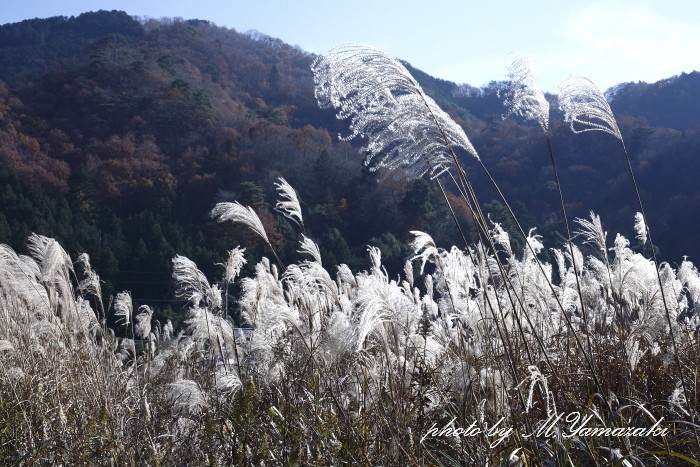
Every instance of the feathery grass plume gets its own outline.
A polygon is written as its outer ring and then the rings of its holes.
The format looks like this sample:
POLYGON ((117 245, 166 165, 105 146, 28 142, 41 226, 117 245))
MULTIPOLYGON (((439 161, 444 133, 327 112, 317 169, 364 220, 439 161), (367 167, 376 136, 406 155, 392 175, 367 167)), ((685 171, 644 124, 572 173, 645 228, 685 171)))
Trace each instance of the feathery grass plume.
POLYGON ((357 307, 360 314, 357 321, 356 334, 356 350, 360 351, 363 347, 367 338, 371 334, 376 333, 382 342, 386 342, 388 337, 386 328, 382 324, 390 321, 394 312, 393 307, 394 305, 390 299, 389 284, 376 274, 373 274, 362 278, 359 282, 357 302, 357 307))
POLYGON ((239 222, 245 225, 262 238, 267 244, 271 250, 279 266, 284 269, 284 264, 279 257, 275 249, 272 245, 269 239, 262 223, 259 217, 251 207, 244 207, 237 201, 233 203, 228 202, 218 203, 209 214, 219 222, 230 221, 235 222, 239 222))
POLYGON ((221 304, 221 293, 217 286, 211 286, 208 281, 205 275, 199 270, 194 262, 183 256, 177 255, 172 259, 173 267, 173 272, 172 276, 176 283, 176 295, 190 301, 194 307, 197 307, 203 302, 212 309, 220 308, 221 304))
POLYGON ((550 105, 537 83, 536 73, 531 58, 527 56, 520 56, 513 54, 514 58, 508 67, 508 76, 510 80, 510 84, 505 97, 504 105, 509 108, 508 112, 504 115, 504 118, 511 114, 515 114, 525 118, 537 121, 546 133, 549 127, 549 111, 550 105))
POLYGON ((217 388, 225 394, 230 395, 236 392, 242 385, 240 378, 235 372, 229 370, 225 371, 221 371, 221 369, 217 368, 217 375, 216 380, 217 384, 217 388))
POLYGON ((478 160, 478 155, 462 129, 426 94, 404 66, 381 50, 364 44, 346 43, 332 48, 328 54, 317 59, 312 66, 314 77, 316 97, 320 108, 337 108, 337 119, 350 119, 350 133, 345 139, 364 136, 369 140, 363 151, 367 154, 366 165, 375 158, 381 158, 373 169, 405 167, 407 177, 418 178, 426 173, 436 176, 449 169, 453 161, 452 148, 462 148, 478 160))
POLYGON ((84 274, 85 278, 79 282, 78 291, 82 294, 93 294, 96 298, 101 300, 101 289, 99 276, 94 271, 91 266, 89 254, 83 253, 77 257, 76 263, 80 264, 84 269, 84 274))
POLYGON ((211 217, 215 219, 219 222, 229 221, 242 223, 262 238, 266 243, 270 244, 269 240, 263 225, 259 217, 251 207, 245 207, 237 201, 233 203, 229 202, 217 203, 211 212, 211 217))
POLYGON ((700 304, 700 274, 695 266, 685 258, 678 269, 677 274, 678 279, 682 282, 694 304, 700 304))
POLYGON ((225 264, 219 263, 217 264, 224 266, 225 269, 223 277, 224 283, 224 295, 223 299, 224 317, 228 319, 229 288, 229 284, 233 282, 235 278, 239 275, 242 268, 247 262, 244 256, 245 249, 243 248, 237 247, 231 250, 230 250, 225 264))
POLYGON ((171 321, 172 320, 168 320, 162 329, 161 335, 160 337, 162 341, 168 341, 172 338, 174 330, 174 327, 171 321))
POLYGON ((151 334, 151 320, 153 313, 152 309, 146 305, 141 305, 139 308, 139 314, 135 316, 135 334, 137 338, 144 339, 148 339, 151 334))
POLYGON ((77 310, 73 298, 73 287, 69 276, 73 271, 73 265, 70 257, 55 239, 32 233, 28 239, 28 249, 39 267, 39 278, 47 291, 53 311, 59 315, 64 323, 69 324, 75 319, 77 310))
POLYGON ((304 339, 308 338, 310 343, 318 342, 320 334, 325 326, 327 316, 331 313, 335 306, 339 302, 338 289, 328 273, 318 262, 303 261, 300 265, 290 265, 282 276, 286 286, 285 296, 288 303, 297 311, 302 322, 306 329, 302 329, 300 334, 304 339))
POLYGON ((411 289, 414 285, 414 277, 413 268, 412 264, 410 260, 408 260, 404 262, 404 268, 403 270, 408 284, 411 289))
POLYGON ((514 256, 512 249, 508 232, 503 229, 499 223, 493 223, 493 228, 491 231, 492 237, 495 244, 502 247, 504 252, 511 258, 514 256))
POLYGON ((535 365, 527 366, 530 374, 528 378, 529 379, 528 396, 526 406, 527 411, 534 407, 535 404, 533 400, 535 389, 538 384, 541 387, 542 395, 545 402, 545 412, 548 416, 552 413, 556 414, 557 412, 554 394, 549 389, 548 383, 546 378, 535 365))
POLYGON ((235 278, 239 275, 242 268, 247 262, 244 256, 245 248, 236 247, 228 252, 228 257, 225 264, 221 263, 218 264, 225 267, 225 271, 223 279, 228 282, 233 282, 235 278))
POLYGON ((292 186, 283 178, 279 177, 275 185, 281 197, 276 204, 275 209, 287 218, 293 221, 303 229, 304 227, 300 204, 296 193, 292 186))
POLYGON ((0 248, 0 290, 3 300, 12 300, 16 299, 23 303, 28 309, 37 312, 41 310, 42 315, 48 312, 50 303, 47 289, 39 283, 40 270, 36 261, 30 257, 19 255, 9 246, 2 244, 0 248))
POLYGON ((643 215, 639 211, 635 215, 635 220, 634 227, 636 234, 636 238, 642 242, 643 248, 646 244, 648 236, 648 229, 643 215))
POLYGON ((311 256, 319 265, 322 265, 321 254, 318 245, 313 241, 304 235, 302 233, 302 239, 300 242, 301 249, 297 251, 303 254, 307 254, 311 256))
POLYGON ((75 301, 76 305, 76 315, 77 319, 74 323, 79 327, 75 328, 86 332, 97 325, 97 318, 95 313, 88 301, 79 296, 75 301))
POLYGON ((410 231, 411 234, 415 236, 414 240, 411 243, 411 247, 416 255, 410 259, 412 261, 416 259, 421 259, 421 263, 420 274, 423 274, 425 265, 432 257, 438 257, 438 250, 432 237, 427 233, 420 231, 410 231))
POLYGON ((570 122, 571 128, 574 133, 599 130, 611 134, 622 142, 622 136, 611 109, 607 101, 596 85, 589 79, 583 76, 571 75, 559 86, 559 106, 565 115, 565 121, 570 122))
POLYGON ((68 272, 73 270, 70 257, 55 239, 32 233, 28 239, 28 248, 32 256, 39 264, 42 275, 42 280, 51 280, 57 274, 67 275, 68 272))
MULTIPOLYGON (((214 346, 219 342, 223 343, 227 349, 233 349, 233 329, 230 323, 218 315, 213 314, 209 310, 199 307, 192 307, 188 313, 188 318, 185 322, 187 335, 196 341, 203 342, 207 340, 214 346)), ((227 355, 221 355, 221 359, 228 359, 227 355)), ((219 353, 218 350, 214 353, 219 353)))
POLYGON ((133 307, 131 295, 129 291, 124 291, 117 294, 114 303, 114 313, 118 318, 118 322, 121 320, 124 326, 128 326, 130 324, 133 311, 133 307))
POLYGON ((584 236, 584 243, 590 243, 595 245, 600 250, 604 257, 607 257, 606 237, 607 233, 603 229, 602 224, 600 220, 600 216, 596 215, 593 211, 590 212, 591 221, 576 217, 575 222, 579 224, 582 228, 577 234, 584 236))
POLYGON ((182 415, 195 415, 201 412, 206 406, 205 398, 201 388, 195 381, 187 379, 180 379, 168 384, 167 398, 172 405, 175 413, 182 415))
POLYGON ((348 293, 356 288, 357 284, 355 277, 349 267, 345 264, 342 264, 337 267, 336 275, 336 279, 338 284, 338 289, 343 290, 348 293))
POLYGON ((99 275, 92 269, 89 255, 86 253, 81 253, 75 261, 83 267, 83 278, 78 285, 78 292, 84 296, 91 295, 98 310, 100 319, 105 319, 104 307, 102 299, 102 293, 99 275))
POLYGON ((368 246, 367 251, 372 265, 371 272, 376 275, 382 277, 386 279, 387 275, 381 263, 381 251, 379 248, 372 246, 368 246))

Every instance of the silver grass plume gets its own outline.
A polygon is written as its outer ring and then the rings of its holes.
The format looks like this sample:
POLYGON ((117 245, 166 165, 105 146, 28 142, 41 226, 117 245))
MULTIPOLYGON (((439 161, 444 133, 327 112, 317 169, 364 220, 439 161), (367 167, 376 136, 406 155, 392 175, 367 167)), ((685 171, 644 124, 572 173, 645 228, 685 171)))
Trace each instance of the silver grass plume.
POLYGON ((255 211, 250 207, 244 207, 237 201, 233 203, 225 202, 216 204, 211 213, 211 217, 215 219, 219 222, 229 221, 242 223, 265 240, 266 243, 270 244, 269 240, 263 225, 255 211))
POLYGON ((274 209, 279 212, 287 218, 295 222, 304 230, 304 227, 300 204, 295 191, 289 183, 284 178, 279 177, 275 185, 282 199, 278 200, 274 209))
POLYGON ((219 264, 225 267, 224 280, 228 282, 233 282, 234 279, 239 275, 242 268, 247 262, 244 256, 245 248, 237 247, 229 251, 229 255, 225 264, 219 264))
POLYGON ((366 165, 379 156, 381 161, 372 169, 406 167, 406 176, 418 178, 428 172, 434 177, 451 167, 453 157, 450 151, 459 146, 478 160, 478 155, 463 130, 426 94, 404 66, 381 50, 367 45, 349 43, 339 45, 331 49, 328 54, 317 59, 312 66, 315 84, 315 94, 320 108, 337 108, 337 119, 349 119, 350 133, 345 139, 364 136, 369 140, 363 151, 367 154, 366 165))
POLYGON ((148 305, 143 305, 139 307, 139 314, 135 318, 135 333, 137 337, 144 340, 149 338, 151 334, 151 320, 153 313, 152 309, 148 305))
POLYGON ((208 281, 205 275, 199 270, 194 262, 184 256, 176 255, 173 259, 173 272, 172 276, 176 283, 177 288, 176 292, 178 296, 189 300, 195 308, 203 301, 213 309, 221 307, 221 293, 217 286, 211 286, 208 281))
POLYGON ((81 264, 83 269, 83 278, 78 285, 78 292, 84 297, 91 294, 94 298, 97 309, 101 318, 104 319, 104 308, 102 298, 102 293, 99 275, 92 269, 90 262, 90 258, 87 253, 83 253, 78 256, 76 263, 81 264))
POLYGON ((606 239, 607 232, 604 231, 600 220, 600 216, 591 211, 590 213, 591 221, 580 218, 576 218, 575 221, 583 228, 577 233, 585 238, 584 243, 591 243, 598 247, 604 256, 604 258, 607 254, 606 239))
POLYGON ((77 320, 74 322, 78 329, 84 331, 88 331, 92 327, 97 324, 97 319, 94 311, 91 307, 88 301, 79 296, 76 300, 76 316, 77 320))
POLYGON ((379 248, 372 246, 368 246, 367 249, 370 260, 372 264, 371 272, 379 276, 386 278, 386 276, 383 272, 383 268, 381 264, 381 251, 379 248))
POLYGON ((131 295, 129 291, 124 291, 117 294, 114 303, 115 316, 119 317, 118 321, 123 321, 124 326, 128 326, 130 324, 133 311, 133 307, 131 295))
POLYGON ((527 56, 516 56, 508 67, 508 75, 510 80, 510 84, 506 94, 504 105, 509 109, 505 117, 511 114, 515 114, 531 120, 537 121, 546 133, 549 127, 549 111, 550 105, 539 87, 535 70, 531 58, 527 56))
POLYGON ((678 269, 677 274, 678 279, 683 283, 689 295, 695 304, 700 302, 700 274, 692 262, 688 261, 686 257, 678 269))
POLYGON ((339 289, 346 289, 346 293, 348 289, 355 289, 357 285, 357 282, 354 275, 350 269, 346 264, 342 264, 337 267, 337 271, 336 275, 339 287, 339 289))
POLYGON ((357 308, 359 312, 359 319, 357 319, 355 331, 355 346, 358 351, 362 349, 368 336, 376 332, 381 341, 386 342, 387 338, 387 331, 383 325, 385 322, 389 322, 394 314, 389 291, 390 285, 378 275, 373 274, 362 279, 358 292, 356 303, 357 308))
POLYGON ((526 404, 526 412, 529 412, 531 408, 535 406, 533 399, 535 389, 538 384, 541 388, 542 395, 545 402, 545 413, 548 415, 557 413, 556 405, 554 396, 549 389, 547 379, 540 371, 537 366, 532 365, 527 367, 530 374, 528 378, 529 380, 528 396, 526 404))
POLYGON ((634 227, 636 234, 636 238, 641 241, 643 246, 645 245, 648 237, 648 228, 645 221, 644 217, 639 211, 635 215, 635 220, 634 227))
MULTIPOLYGON (((514 257, 508 233, 503 229, 499 223, 493 223, 493 229, 491 230, 491 234, 495 244, 501 246, 508 256, 509 257, 514 257)), ((527 253, 527 249, 526 251, 523 253, 527 253)))
POLYGON ((235 372, 227 370, 228 371, 222 371, 219 369, 217 369, 216 380, 216 384, 218 389, 224 393, 228 395, 235 393, 242 385, 240 378, 235 372))
MULTIPOLYGON (((201 342, 207 340, 213 345, 220 341, 227 348, 233 348, 233 329, 230 323, 224 319, 219 315, 215 315, 206 309, 198 307, 189 309, 188 318, 185 322, 186 326, 186 332, 193 340, 201 342)), ((222 358, 226 357, 222 354, 222 358)))
POLYGON ((173 324, 172 324, 171 320, 168 320, 165 325, 164 325, 160 336, 162 341, 168 341, 172 338, 174 330, 173 324))
POLYGON ((172 405, 174 412, 181 415, 190 414, 198 414, 206 407, 206 403, 203 392, 200 387, 195 381, 187 379, 179 379, 174 382, 168 384, 167 399, 172 405))
POLYGON ((3 243, 0 247, 0 295, 3 294, 11 293, 32 310, 40 310, 44 308, 49 308, 49 297, 46 289, 39 284, 40 269, 36 261, 31 258, 26 256, 18 255, 13 249, 3 243))
POLYGON ((304 254, 304 253, 309 255, 320 265, 322 265, 321 256, 320 251, 318 245, 306 236, 302 234, 302 239, 300 242, 301 249, 297 252, 304 254))
POLYGON ((406 260, 404 264, 404 271, 406 278, 406 280, 410 287, 413 287, 414 283, 414 279, 413 268, 412 264, 410 260, 406 260))
POLYGON ((411 234, 415 236, 414 240, 411 243, 411 247, 416 255, 410 259, 412 261, 416 259, 421 259, 422 263, 421 262, 420 274, 423 274, 425 265, 431 257, 436 258, 438 257, 438 250, 432 237, 427 233, 420 231, 410 231, 411 234))
POLYGON ((38 276, 42 284, 46 288, 51 305, 54 311, 60 314, 61 319, 67 324, 76 318, 75 302, 73 298, 73 290, 70 275, 73 271, 73 265, 70 257, 55 239, 32 233, 28 239, 28 249, 39 267, 39 272, 38 276))
POLYGON ((28 239, 28 248, 32 257, 36 260, 40 267, 42 278, 44 280, 56 280, 56 276, 67 276, 68 272, 73 270, 71 259, 62 247, 58 243, 55 239, 32 233, 28 239))
POLYGON ((119 342, 119 346, 116 352, 117 359, 124 363, 125 363, 136 355, 135 344, 133 340, 129 338, 124 338, 119 342))
POLYGON ((84 279, 81 280, 78 286, 78 290, 82 295, 91 294, 100 300, 102 296, 99 276, 94 271, 91 266, 89 255, 86 253, 82 253, 77 257, 76 263, 81 264, 84 270, 84 279))
POLYGON ((622 136, 607 100, 593 82, 586 77, 574 75, 570 75, 559 87, 559 106, 565 115, 565 121, 570 122, 571 128, 574 133, 599 130, 610 134, 622 141, 622 136))

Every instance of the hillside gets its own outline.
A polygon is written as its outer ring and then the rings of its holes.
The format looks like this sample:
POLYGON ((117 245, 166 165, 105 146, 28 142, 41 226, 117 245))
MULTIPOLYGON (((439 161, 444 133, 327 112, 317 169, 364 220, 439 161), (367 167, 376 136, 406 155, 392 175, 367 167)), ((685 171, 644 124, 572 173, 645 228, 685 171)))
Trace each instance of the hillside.
POLYGON ((128 37, 137 38, 143 35, 143 29, 140 24, 124 12, 112 11, 98 11, 100 12, 82 14, 75 18, 57 17, 42 19, 26 20, 18 23, 6 24, 0 27, 0 61, 3 65, 0 71, 0 80, 13 85, 18 85, 27 80, 33 81, 61 62, 74 60, 83 54, 86 48, 91 46, 93 42, 109 34, 118 34, 128 37))
POLYGON ((622 115, 637 116, 645 118, 650 126, 671 128, 682 131, 700 126, 698 111, 698 102, 700 102, 700 72, 695 71, 690 73, 686 73, 653 83, 637 82, 622 83, 610 89, 608 95, 613 111, 622 115))
MULTIPOLYGON (((210 275, 232 245, 246 246, 250 262, 266 253, 264 245, 239 228, 213 225, 206 215, 215 202, 236 199, 260 209, 274 203, 273 182, 282 175, 298 190, 307 217, 307 234, 319 243, 328 269, 345 262, 354 268, 366 266, 366 244, 380 246, 387 268, 398 271, 409 254, 406 243, 409 230, 428 230, 440 244, 456 243, 456 233, 435 185, 424 179, 409 183, 399 177, 382 183, 362 164, 358 141, 342 142, 337 134, 347 134, 347 123, 336 120, 332 112, 319 110, 313 94, 312 55, 263 34, 243 34, 199 20, 138 22, 122 12, 100 12, 69 18, 30 20, 0 27, 0 76, 7 83, 0 88, 0 241, 21 250, 31 231, 55 237, 72 253, 87 251, 106 284, 107 294, 130 288, 136 299, 171 300, 171 259, 176 253, 191 257, 210 275)), ((698 88, 697 73, 644 87, 628 85, 614 89, 613 107, 632 157, 662 258, 676 264, 684 254, 699 258, 700 248, 693 239, 700 213, 700 196, 692 183, 700 168, 700 134, 688 112, 676 122, 659 110, 663 100, 685 99, 698 88)), ((560 246, 562 225, 544 141, 538 128, 518 120, 502 120, 501 82, 478 88, 438 79, 407 65, 426 90, 466 131, 527 228, 536 226, 548 247, 560 246)), ((590 209, 600 214, 608 231, 630 232, 636 206, 618 143, 605 135, 573 135, 564 124, 553 122, 553 143, 571 216, 585 217, 590 209)), ((298 235, 282 217, 265 213, 261 218, 284 259, 296 256, 298 235)), ((509 224, 482 173, 473 167, 473 180, 482 202, 488 205, 494 219, 509 224)))
POLYGON ((559 97, 542 95, 525 83, 531 120, 502 117, 510 83, 494 82, 482 88, 441 80, 368 46, 347 46, 319 58, 261 33, 243 34, 199 20, 137 20, 122 12, 100 12, 70 18, 35 19, 0 28, 0 257, 0 463, 43 465, 661 465, 699 464, 697 375, 700 371, 700 245, 695 241, 700 223, 700 126, 694 108, 697 72, 652 84, 622 84, 609 92, 618 115, 612 116, 600 93, 581 80, 560 95, 563 110, 546 111, 559 97), (627 165, 632 165, 648 216, 641 217, 627 165), (574 235, 567 243, 559 201, 563 198, 574 235), (561 114, 585 128, 603 130, 574 133, 561 114), (407 180, 410 170, 436 175, 407 180), (434 100, 426 97, 404 65, 434 100))

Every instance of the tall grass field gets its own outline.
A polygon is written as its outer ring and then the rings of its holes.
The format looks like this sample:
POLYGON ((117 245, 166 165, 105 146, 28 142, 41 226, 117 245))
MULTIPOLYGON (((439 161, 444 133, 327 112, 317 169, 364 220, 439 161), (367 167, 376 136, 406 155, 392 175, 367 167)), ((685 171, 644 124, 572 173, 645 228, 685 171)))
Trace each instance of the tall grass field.
MULTIPOLYGON (((381 179, 428 177, 442 192, 464 241, 457 245, 436 245, 431 232, 415 231, 403 273, 392 275, 383 267, 380 249, 368 245, 369 270, 355 271, 344 265, 328 271, 318 245, 304 231, 304 217, 295 189, 280 177, 275 213, 286 218, 302 233, 295 264, 282 264, 255 210, 237 203, 218 203, 209 213, 215 222, 244 224, 269 245, 269 254, 244 277, 245 245, 232 245, 217 277, 206 277, 188 257, 174 256, 172 276, 179 297, 187 301, 188 317, 182 330, 154 320, 149 306, 135 308, 129 291, 103 298, 100 280, 86 253, 72 259, 55 240, 34 233, 28 240, 30 256, 17 255, 8 245, 0 245, 0 465, 422 466, 647 466, 700 465, 699 413, 700 327, 700 273, 687 259, 677 267, 656 260, 653 242, 654 220, 646 218, 642 198, 637 195, 638 214, 629 222, 643 248, 633 250, 629 238, 608 233, 595 212, 585 219, 569 217, 557 173, 558 158, 549 141, 549 101, 538 88, 533 65, 527 57, 512 57, 509 88, 503 97, 511 113, 534 121, 543 131, 542 157, 548 159, 558 188, 566 244, 560 248, 544 244, 535 230, 508 231, 485 215, 471 180, 483 176, 501 193, 467 134, 423 90, 402 64, 374 47, 343 43, 313 64, 317 104, 334 110, 349 130, 340 137, 361 139, 365 156, 381 179), (458 199, 467 206, 469 230, 448 200, 458 199), (510 246, 513 234, 525 239, 522 254, 510 246), (463 168, 467 159, 479 170, 469 174, 463 168), (118 318, 115 330, 106 325, 108 316, 118 318)), ((634 188, 638 192, 624 141, 606 99, 588 78, 572 76, 559 88, 558 105, 574 132, 597 131, 620 141, 618 157, 626 159, 634 188)))

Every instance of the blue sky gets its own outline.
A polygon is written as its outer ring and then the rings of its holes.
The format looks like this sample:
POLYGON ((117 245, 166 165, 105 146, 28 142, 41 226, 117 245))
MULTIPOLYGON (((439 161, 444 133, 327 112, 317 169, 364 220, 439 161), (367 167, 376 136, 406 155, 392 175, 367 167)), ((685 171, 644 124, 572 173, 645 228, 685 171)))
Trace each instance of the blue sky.
POLYGON ((386 1, 378 0, 227 0, 168 1, 132 0, 19 0, 6 3, 0 12, 0 24, 26 19, 60 15, 69 16, 100 9, 119 9, 136 16, 198 18, 243 32, 254 29, 314 53, 323 53, 337 43, 349 41, 367 43, 383 49, 393 56, 406 60, 434 76, 477 86, 505 78, 506 55, 513 50, 532 56, 538 71, 541 87, 547 91, 555 92, 559 83, 569 74, 582 74, 592 79, 603 90, 617 83, 629 81, 654 81, 700 68, 700 3, 696 0, 613 0, 573 2, 562 0, 421 0, 386 1))

